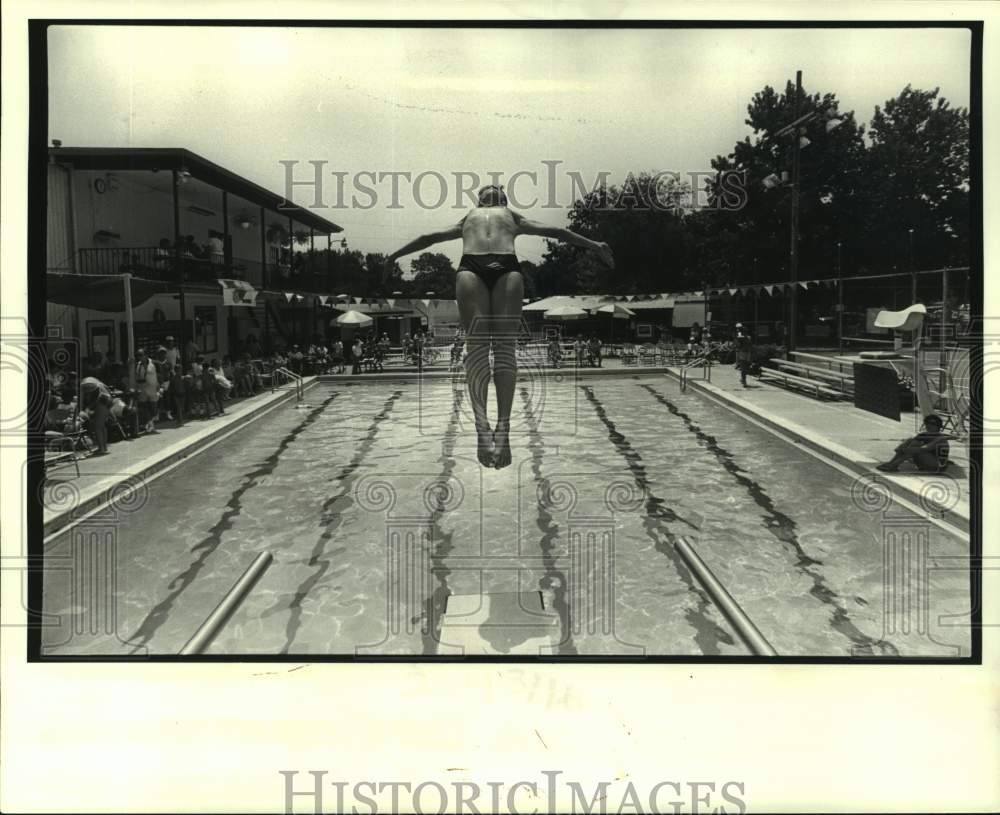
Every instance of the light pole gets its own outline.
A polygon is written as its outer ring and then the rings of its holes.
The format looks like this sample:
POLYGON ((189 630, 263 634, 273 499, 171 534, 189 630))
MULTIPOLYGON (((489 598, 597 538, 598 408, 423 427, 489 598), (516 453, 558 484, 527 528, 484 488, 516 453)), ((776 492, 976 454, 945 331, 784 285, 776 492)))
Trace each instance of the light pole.
MULTIPOLYGON (((799 225, 800 139, 798 130, 796 126, 793 141, 793 150, 791 218, 790 273, 790 279, 792 286, 789 304, 789 324, 788 347, 789 351, 794 351, 796 347, 797 317, 797 296, 799 225)), ((796 74, 795 118, 797 121, 800 115, 802 73, 800 69, 796 74)))
POLYGON ((837 313, 838 311, 838 354, 843 353, 843 347, 842 343, 843 337, 843 312, 844 308, 843 295, 842 256, 842 241, 837 241, 837 276, 838 298, 837 313))
MULTIPOLYGON (((824 114, 827 118, 826 131, 830 132, 842 123, 832 108, 802 114, 802 70, 797 70, 794 106, 795 117, 793 121, 773 133, 771 137, 778 138, 789 135, 793 135, 793 160, 791 188, 790 280, 792 289, 789 299, 789 318, 788 347, 790 351, 795 349, 797 329, 797 300, 799 253, 800 150, 810 144, 810 140, 806 138, 804 125, 815 120, 824 114)), ((777 185, 776 177, 771 176, 776 180, 769 183, 765 178, 765 185, 769 188, 777 185)))
POLYGON ((914 229, 910 228, 908 231, 909 241, 909 250, 908 261, 911 280, 911 306, 917 302, 917 281, 916 272, 914 264, 914 253, 913 249, 914 229))

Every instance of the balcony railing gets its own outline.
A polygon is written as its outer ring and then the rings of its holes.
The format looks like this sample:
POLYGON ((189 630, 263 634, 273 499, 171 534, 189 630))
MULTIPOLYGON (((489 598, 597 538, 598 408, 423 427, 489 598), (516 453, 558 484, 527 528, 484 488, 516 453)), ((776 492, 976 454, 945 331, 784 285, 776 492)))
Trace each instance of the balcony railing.
MULTIPOLYGON (((85 275, 115 275, 128 273, 148 279, 178 282, 179 276, 174 253, 169 250, 165 252, 157 247, 102 247, 79 249, 77 271, 85 275)), ((185 282, 212 282, 220 278, 227 278, 245 280, 257 289, 263 288, 264 278, 264 268, 260 261, 234 257, 229 265, 205 259, 182 255, 180 262, 183 270, 185 282)), ((268 269, 268 287, 275 288, 291 285, 286 281, 293 280, 295 289, 305 288, 303 281, 307 276, 311 283, 320 283, 320 277, 297 275, 291 278, 281 277, 278 267, 271 265, 268 269)), ((325 276, 322 280, 323 287, 315 290, 326 291, 325 276)))

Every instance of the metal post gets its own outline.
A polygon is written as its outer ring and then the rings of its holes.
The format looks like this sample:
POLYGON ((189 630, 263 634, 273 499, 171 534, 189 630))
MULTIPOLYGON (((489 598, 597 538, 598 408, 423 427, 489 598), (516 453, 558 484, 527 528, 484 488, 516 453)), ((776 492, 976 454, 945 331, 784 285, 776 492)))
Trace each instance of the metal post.
POLYGON ((708 313, 708 284, 706 280, 703 284, 703 313, 702 336, 703 341, 707 333, 708 313))
POLYGON ((940 357, 938 366, 942 371, 939 376, 939 392, 944 392, 946 383, 947 371, 947 342, 946 337, 948 317, 948 269, 942 269, 942 308, 941 312, 939 353, 940 357))
MULTIPOLYGON (((292 274, 294 251, 295 239, 293 233, 293 221, 290 215, 288 218, 288 267, 289 281, 292 281, 292 274)), ((297 300, 293 296, 292 303, 292 321, 293 329, 295 333, 293 339, 299 339, 298 335, 300 330, 301 320, 297 300)))
POLYGON ((228 276, 232 263, 229 227, 228 208, 228 194, 226 190, 222 190, 222 197, 223 227, 224 261, 224 267, 228 276))
MULTIPOLYGON (((315 262, 314 233, 314 228, 310 226, 310 259, 309 268, 311 281, 315 281, 315 262)), ((313 302, 312 319, 312 327, 311 334, 316 335, 317 311, 318 309, 315 298, 313 302)))
POLYGON ((844 308, 843 289, 842 262, 842 243, 838 240, 837 247, 838 254, 837 263, 837 274, 838 304, 837 308, 838 316, 838 355, 843 353, 843 312, 844 308))
POLYGON ((181 341, 180 355, 182 366, 186 368, 188 361, 186 357, 186 351, 188 343, 188 329, 186 314, 186 306, 184 286, 185 276, 181 253, 179 202, 179 177, 178 172, 175 168, 172 172, 173 183, 172 188, 173 217, 174 225, 174 256, 179 288, 179 318, 181 326, 181 341))
POLYGON ((908 231, 909 235, 909 255, 908 259, 909 271, 911 278, 911 305, 917 304, 917 278, 914 263, 913 243, 914 231, 911 227, 908 231))
POLYGON ((332 293, 332 233, 327 233, 327 240, 328 244, 327 249, 327 286, 332 293))
POLYGON ((134 322, 131 292, 131 280, 132 276, 129 272, 123 275, 125 310, 126 317, 127 335, 126 344, 127 357, 130 361, 128 365, 128 380, 130 389, 134 389, 135 385, 135 366, 133 361, 135 356, 134 322))
POLYGON ((760 289, 754 288, 754 320, 753 337, 755 341, 758 340, 759 335, 758 322, 759 298, 760 289))
MULTIPOLYGON (((799 187, 800 165, 800 139, 799 130, 796 125, 793 134, 793 167, 791 213, 790 278, 792 285, 789 303, 789 324, 788 347, 790 351, 795 350, 796 346, 797 324, 797 298, 799 223, 799 187)), ((801 95, 802 73, 800 69, 796 75, 795 120, 801 116, 801 95)))
POLYGON ((260 344, 262 351, 269 352, 270 348, 269 315, 266 296, 266 290, 268 286, 267 269, 266 235, 265 218, 265 211, 263 207, 260 207, 260 251, 262 299, 264 310, 264 336, 260 344))

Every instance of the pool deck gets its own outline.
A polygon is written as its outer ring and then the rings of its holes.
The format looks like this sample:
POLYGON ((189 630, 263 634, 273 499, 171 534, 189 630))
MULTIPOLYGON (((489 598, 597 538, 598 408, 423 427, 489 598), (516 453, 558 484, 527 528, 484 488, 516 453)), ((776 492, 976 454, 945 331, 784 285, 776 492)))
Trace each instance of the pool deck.
MULTIPOLYGON (((44 516, 44 534, 46 538, 89 514, 113 499, 125 501, 135 500, 129 495, 137 485, 200 452, 285 402, 295 399, 295 390, 287 387, 273 391, 267 390, 260 394, 226 404, 226 414, 208 419, 191 419, 179 428, 172 422, 159 422, 156 432, 144 434, 130 441, 112 441, 105 456, 84 455, 78 459, 80 476, 71 464, 63 464, 48 471, 43 482, 42 497, 44 516)), ((305 377, 304 388, 316 383, 316 377, 305 377)))
MULTIPOLYGON (((950 460, 954 463, 943 476, 904 469, 894 474, 877 471, 875 465, 890 458, 894 447, 903 439, 917 432, 914 414, 904 414, 900 423, 856 408, 851 402, 818 400, 751 377, 746 388, 741 387, 738 371, 731 365, 713 365, 710 380, 689 379, 689 390, 708 396, 853 473, 858 479, 857 484, 869 499, 876 500, 872 490, 886 490, 916 506, 922 514, 942 521, 966 533, 969 529, 970 506, 969 479, 973 464, 968 458, 966 447, 960 442, 951 442, 950 460)), ((673 367, 668 373, 679 380, 679 370, 673 367)))

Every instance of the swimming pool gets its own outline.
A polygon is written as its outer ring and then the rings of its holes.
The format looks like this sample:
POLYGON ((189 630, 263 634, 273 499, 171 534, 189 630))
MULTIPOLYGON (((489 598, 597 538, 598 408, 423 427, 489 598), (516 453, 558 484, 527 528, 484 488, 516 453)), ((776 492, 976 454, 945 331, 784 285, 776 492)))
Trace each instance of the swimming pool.
MULTIPOLYGON (((521 377, 512 413, 512 466, 486 471, 478 463, 465 387, 449 380, 319 384, 306 393, 306 405, 285 405, 148 484, 140 499, 110 519, 109 626, 82 625, 72 619, 88 613, 69 577, 51 570, 45 575, 44 610, 64 621, 43 633, 43 654, 134 655, 176 654, 258 553, 269 550, 275 560, 210 647, 207 654, 436 655, 456 652, 439 632, 450 597, 540 593, 547 621, 522 608, 524 623, 482 629, 493 654, 522 653, 533 624, 555 627, 549 652, 561 655, 746 656, 747 648, 678 555, 673 542, 684 535, 781 656, 969 656, 969 629, 956 623, 969 609, 968 575, 946 567, 968 553, 968 541, 864 493, 847 476, 660 374, 577 379, 521 377)), ((59 536, 46 549, 46 559, 68 558, 83 545, 77 529, 59 536)))

